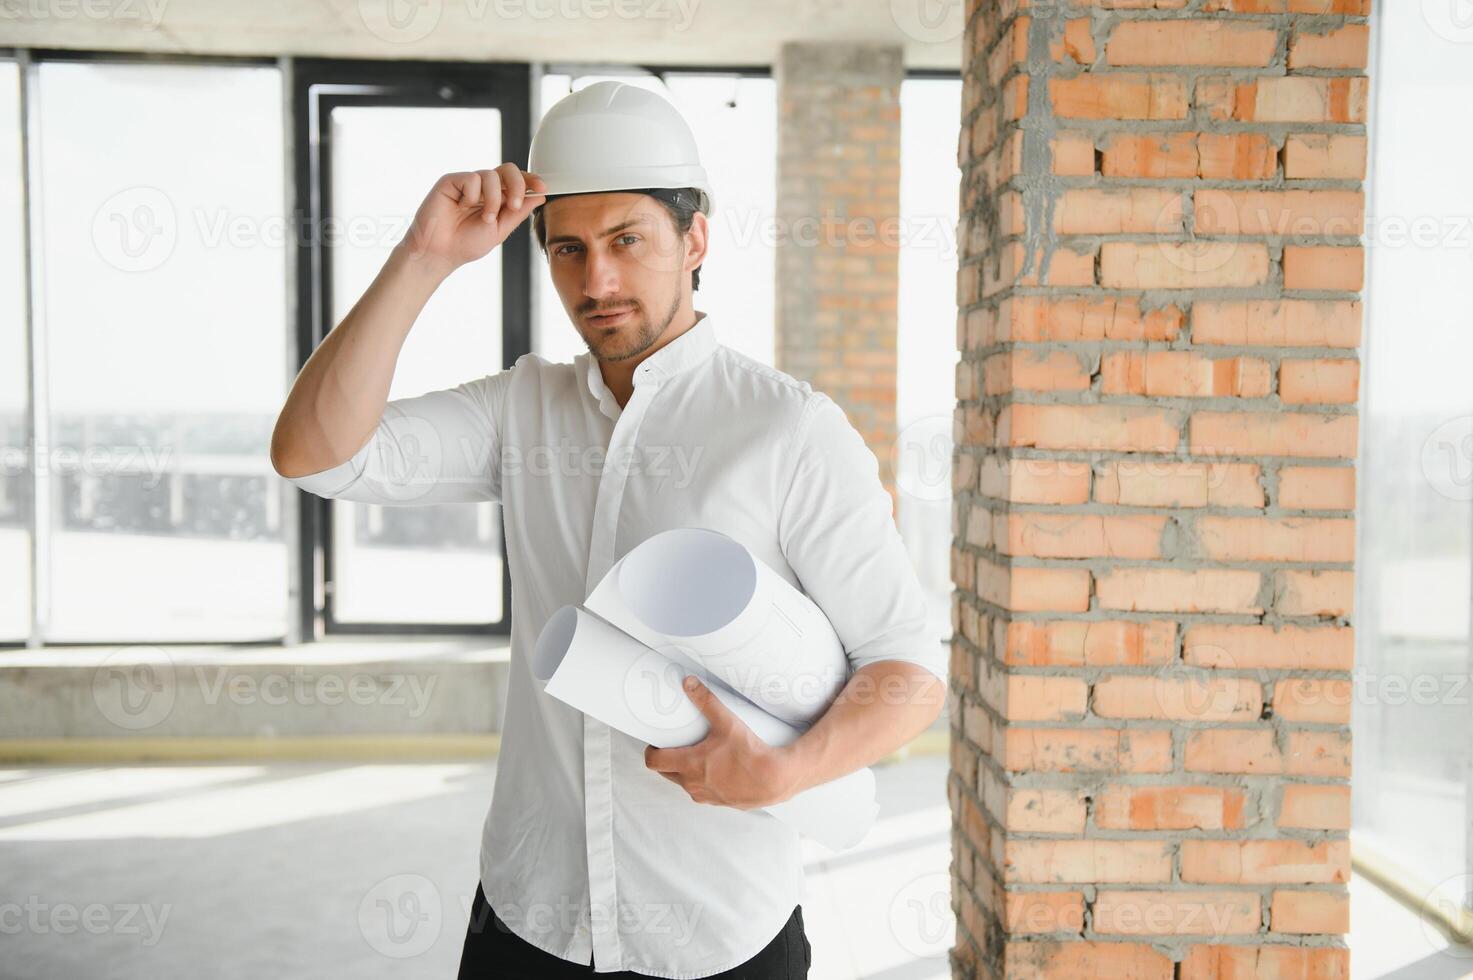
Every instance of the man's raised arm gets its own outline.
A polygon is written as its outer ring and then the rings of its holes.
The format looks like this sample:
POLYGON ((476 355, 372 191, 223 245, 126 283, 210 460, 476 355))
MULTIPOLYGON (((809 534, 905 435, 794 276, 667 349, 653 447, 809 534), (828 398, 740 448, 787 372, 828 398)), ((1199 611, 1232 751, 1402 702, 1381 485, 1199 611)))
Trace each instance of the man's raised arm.
POLYGON ((485 466, 490 440, 445 446, 443 435, 472 435, 487 416, 486 390, 472 383, 389 404, 388 395, 400 352, 412 326, 435 290, 459 266, 482 257, 504 241, 540 202, 541 179, 509 162, 493 170, 453 173, 441 177, 423 201, 410 228, 358 302, 310 356, 293 385, 273 431, 270 453, 275 472, 318 495, 336 496, 369 471, 375 488, 364 487, 359 498, 379 502, 426 503, 487 498, 468 489, 473 475, 485 466), (412 480, 416 483, 394 499, 381 499, 385 486, 412 480), (433 483, 443 480, 447 486, 437 491, 433 483))

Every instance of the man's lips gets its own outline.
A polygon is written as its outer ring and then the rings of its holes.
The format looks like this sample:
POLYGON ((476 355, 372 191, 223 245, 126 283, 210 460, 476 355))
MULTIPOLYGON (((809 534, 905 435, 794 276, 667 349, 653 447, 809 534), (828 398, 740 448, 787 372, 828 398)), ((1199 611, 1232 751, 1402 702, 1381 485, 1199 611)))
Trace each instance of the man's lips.
POLYGON ((611 312, 590 314, 590 319, 596 322, 602 322, 614 320, 622 317, 629 313, 633 312, 633 308, 611 312))

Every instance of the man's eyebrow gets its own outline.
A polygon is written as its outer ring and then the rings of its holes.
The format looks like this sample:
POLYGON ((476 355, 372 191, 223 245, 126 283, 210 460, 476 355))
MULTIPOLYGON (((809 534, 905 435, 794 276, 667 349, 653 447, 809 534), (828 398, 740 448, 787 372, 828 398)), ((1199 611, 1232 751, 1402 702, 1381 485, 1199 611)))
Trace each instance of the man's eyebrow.
MULTIPOLYGON (((647 223, 648 217, 642 215, 604 230, 597 237, 607 237, 632 226, 647 223)), ((549 238, 546 244, 549 247, 566 242, 581 243, 581 239, 575 236, 565 234, 549 238)))

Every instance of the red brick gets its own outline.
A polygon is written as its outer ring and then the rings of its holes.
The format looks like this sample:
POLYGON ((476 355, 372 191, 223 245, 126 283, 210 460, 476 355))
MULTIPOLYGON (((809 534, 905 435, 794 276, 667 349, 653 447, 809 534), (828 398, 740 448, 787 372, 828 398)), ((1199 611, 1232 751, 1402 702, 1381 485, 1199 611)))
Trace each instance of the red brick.
POLYGON ((1144 74, 1112 73, 1100 75, 1085 73, 1071 78, 1050 78, 1048 82, 1050 99, 1054 114, 1059 118, 1164 120, 1186 118, 1188 109, 1188 93, 1182 77, 1169 74, 1144 74))
POLYGON ((1129 298, 1094 298, 1022 296, 1007 301, 999 318, 1005 334, 997 337, 998 341, 1010 340, 1039 342, 1052 341, 1062 342, 1101 340, 1139 341, 1170 341, 1178 336, 1185 316, 1175 305, 1143 312, 1137 300, 1129 298))
POLYGON ((1117 133, 1106 136, 1102 151, 1102 174, 1107 177, 1154 178, 1191 178, 1199 175, 1199 159, 1196 136, 1190 133, 1167 133, 1151 134, 1117 133))
POLYGON ((1188 427, 1190 450, 1193 454, 1355 458, 1358 416, 1317 413, 1269 412, 1199 412, 1192 415, 1188 427))
POLYGON ((1143 460, 1112 460, 1101 464, 1094 483, 1094 499, 1099 503, 1146 507, 1193 508, 1211 506, 1260 508, 1265 505, 1264 490, 1260 483, 1261 471, 1257 464, 1243 463, 1172 462, 1147 459, 1143 460))
POLYGON ((1359 379, 1359 361, 1352 359, 1324 359, 1306 360, 1295 359, 1283 361, 1280 370, 1279 394, 1285 404, 1352 404, 1358 399, 1359 379))
POLYGON ((1313 29, 1299 28, 1294 31, 1288 50, 1288 65, 1291 70, 1308 68, 1347 69, 1364 69, 1367 64, 1369 44, 1369 26, 1363 23, 1351 23, 1320 34, 1313 29))
POLYGON ((1198 139, 1198 160, 1197 175, 1209 179, 1236 180, 1268 180, 1274 177, 1278 169, 1278 155, 1276 149, 1265 135, 1253 133, 1215 134, 1203 133, 1198 139))
POLYGON ((1099 728, 1045 728, 1009 726, 1003 732, 1002 764, 1011 771, 1062 772, 1165 772, 1171 769, 1171 733, 1159 730, 1122 730, 1099 728))
POLYGON ((1072 449, 1159 452, 1174 452, 1179 443, 1180 413, 1172 410, 1118 405, 1078 405, 1013 403, 1004 407, 999 417, 997 434, 1000 445, 1046 449, 1072 449))
POLYGON ((1170 936, 1198 935, 1216 937, 1257 933, 1261 919, 1260 896, 1254 893, 1219 890, 1120 890, 1100 889, 1093 905, 1094 930, 1102 934, 1116 934, 1170 936))
POLYGON ((1173 830, 1199 830, 1216 831, 1241 829, 1245 827, 1246 794, 1241 789, 1210 786, 1141 786, 1116 784, 1107 787, 1096 800, 1094 811, 1096 825, 1104 829, 1146 831, 1173 830))
POLYGON ((1111 33, 1106 49, 1106 60, 1109 65, 1152 67, 1177 66, 1263 67, 1269 65, 1278 46, 1278 32, 1255 24, 1239 24, 1202 18, 1189 20, 1131 20, 1119 22, 1111 33))
POLYGON ((1215 561, 1298 562, 1351 562, 1354 557, 1354 521, 1348 518, 1203 516, 1198 520, 1196 528, 1198 540, 1207 557, 1215 561))
POLYGON ((1286 245, 1283 254, 1284 289, 1360 291, 1364 284, 1364 253, 1362 247, 1316 246, 1302 246, 1286 245))
POLYGON ((1348 840, 1342 838, 1311 843, 1299 840, 1219 840, 1189 839, 1181 842, 1181 881, 1208 884, 1311 884, 1348 882, 1350 877, 1350 850, 1348 840))
POLYGON ((1284 150, 1284 163, 1285 177, 1289 179, 1334 179, 1363 180, 1366 175, 1367 141, 1365 136, 1349 134, 1318 134, 1302 133, 1289 136, 1286 140, 1284 150))
POLYGON ((1262 613, 1257 601, 1262 577, 1255 571, 1226 569, 1124 568, 1101 574, 1096 582, 1096 594, 1100 608, 1130 611, 1262 613))
POLYGON ((1266 360, 1248 357, 1213 358, 1191 351, 1154 351, 1118 351, 1105 354, 1101 363, 1101 393, 1106 394, 1133 394, 1151 397, 1236 397, 1255 398, 1267 396, 1272 388, 1272 372, 1266 360))
POLYGON ((979 557, 976 562, 977 594, 983 599, 1010 611, 1039 611, 1083 612, 1089 608, 1090 573, 1084 569, 1000 565, 979 557))
POLYGON ((1324 570, 1285 570, 1274 573, 1274 608, 1283 615, 1331 617, 1347 617, 1354 606, 1353 575, 1350 571, 1324 570))
POLYGON ((1213 721, 1254 721, 1262 712, 1262 690, 1260 684, 1250 679, 1233 677, 1185 678, 1148 675, 1106 676, 1095 683, 1091 707, 1096 715, 1109 719, 1126 718, 1167 720, 1203 723, 1213 721))
POLYGON ((1203 78, 1198 80, 1194 97, 1196 105, 1207 110, 1209 118, 1220 121, 1263 122, 1364 123, 1367 117, 1368 86, 1366 77, 1279 76, 1250 81, 1228 78, 1203 78))
POLYGON ((1287 466, 1279 471, 1279 505, 1294 510, 1350 510, 1355 507, 1355 470, 1347 466, 1287 466))
POLYGON ((1005 823, 1006 829, 1026 833, 1046 833, 1083 834, 1087 813, 1083 792, 1078 790, 1014 788, 1007 793, 1005 823))
POLYGON ((1360 235, 1364 227, 1364 197, 1360 191, 1332 190, 1246 191, 1211 189, 1199 189, 1194 194, 1194 226, 1197 233, 1209 235, 1262 235, 1293 238, 1360 235))
POLYGON ((1059 977, 1087 977, 1093 980, 1174 980, 1174 964, 1168 956, 1149 945, 1123 942, 1061 941, 1052 939, 1036 943, 1010 942, 1005 944, 1003 954, 1005 960, 1003 980, 1054 980, 1059 977))
POLYGON ((1010 555, 1025 555, 1043 558, 1081 558, 1098 557, 1148 559, 1161 557, 1161 537, 1168 519, 1163 515, 1118 515, 1015 512, 999 515, 994 534, 999 552, 1010 555))
POLYGON ((1350 786, 1294 783, 1283 786, 1282 797, 1276 820, 1278 826, 1284 828, 1323 830, 1349 830, 1351 815, 1350 786))
POLYGON ((1349 950, 1343 947, 1306 947, 1276 944, 1272 945, 1192 945, 1181 965, 1179 980, 1350 980, 1349 950))
POLYGON ((1198 666, 1226 669, 1253 669, 1349 670, 1353 667, 1354 650, 1353 629, 1347 626, 1304 627, 1288 625, 1278 628, 1260 625, 1194 624, 1186 629, 1183 640, 1183 658, 1186 663, 1198 666))
POLYGON ((1161 883, 1171 881, 1173 862, 1172 846, 1166 841, 1130 841, 1083 839, 1071 840, 1034 840, 1013 838, 1004 844, 1004 863, 1002 869, 1004 881, 1037 884, 1084 883, 1161 883))
POLYGON ((1042 622, 1031 620, 1021 620, 997 625, 1003 636, 999 643, 1005 663, 1016 665, 1041 666, 1144 666, 1168 663, 1174 656, 1176 623, 1163 620, 1144 622, 1104 621, 1064 621, 1042 622))
POLYGON ((1179 191, 1144 187, 1108 188, 1075 188, 1066 190, 1055 203, 1053 214, 1053 228, 1056 233, 1093 235, 1135 233, 1179 234, 1184 226, 1183 193, 1179 191))
POLYGON ((1053 172, 1061 176, 1093 176, 1095 172, 1096 160, 1094 141, 1090 135, 1081 133, 1061 133, 1051 139, 1050 147, 1053 172))
POLYGON ((1362 307, 1360 301, 1340 300, 1287 300, 1201 301, 1192 306, 1192 340, 1195 344, 1282 347, 1317 346, 1352 348, 1359 345, 1362 325, 1362 307))
POLYGON ((1019 503, 1066 505, 1084 503, 1089 499, 1091 479, 1089 463, 1081 461, 1021 458, 1008 460, 995 455, 983 458, 979 471, 978 492, 987 497, 1019 503))
POLYGON ((1100 251, 1100 284, 1106 288, 1129 289, 1177 289, 1260 286, 1268 282, 1269 259, 1266 247, 1254 243, 1227 241, 1204 241, 1184 243, 1162 241, 1147 243, 1110 241, 1102 244, 1100 251))

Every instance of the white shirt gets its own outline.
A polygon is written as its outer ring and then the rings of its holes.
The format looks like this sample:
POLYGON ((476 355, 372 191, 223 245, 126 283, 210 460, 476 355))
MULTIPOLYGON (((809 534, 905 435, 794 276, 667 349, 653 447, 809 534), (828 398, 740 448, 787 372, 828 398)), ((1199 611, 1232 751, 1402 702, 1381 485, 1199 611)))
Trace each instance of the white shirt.
POLYGON ((717 342, 709 315, 699 312, 695 325, 644 359, 635 370, 633 394, 622 412, 590 352, 560 364, 529 353, 504 371, 447 389, 390 401, 370 441, 341 465, 290 481, 319 496, 390 505, 501 501, 512 585, 510 675, 502 747, 482 843, 480 875, 489 904, 519 937, 559 957, 606 972, 628 970, 665 978, 701 978, 730 969, 753 957, 775 937, 803 896, 799 836, 764 811, 695 803, 682 788, 644 765, 644 744, 552 698, 534 684, 528 664, 537 636, 555 610, 584 600, 616 560, 654 533, 680 526, 712 527, 736 539, 816 602, 830 619, 854 669, 886 659, 920 663, 946 682, 946 650, 928 631, 925 598, 894 521, 875 457, 835 401, 809 385, 717 342))

